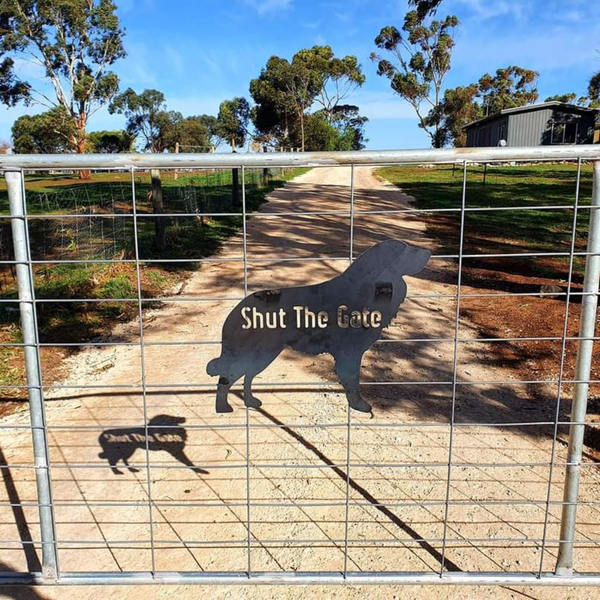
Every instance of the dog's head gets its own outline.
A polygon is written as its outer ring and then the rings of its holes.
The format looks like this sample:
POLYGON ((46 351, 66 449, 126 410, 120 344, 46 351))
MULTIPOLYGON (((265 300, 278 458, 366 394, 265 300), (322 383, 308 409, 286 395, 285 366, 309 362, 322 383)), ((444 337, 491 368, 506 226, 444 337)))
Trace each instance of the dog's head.
POLYGON ((379 270, 379 278, 383 275, 378 267, 384 267, 384 270, 389 277, 391 281, 398 280, 404 275, 416 275, 424 269, 431 256, 431 252, 429 250, 416 247, 397 240, 387 240, 372 247, 357 259, 356 263, 363 257, 373 266, 373 270, 379 270))
POLYGON ((185 417, 177 417, 169 415, 156 415, 149 421, 148 426, 178 426, 186 422, 185 417))

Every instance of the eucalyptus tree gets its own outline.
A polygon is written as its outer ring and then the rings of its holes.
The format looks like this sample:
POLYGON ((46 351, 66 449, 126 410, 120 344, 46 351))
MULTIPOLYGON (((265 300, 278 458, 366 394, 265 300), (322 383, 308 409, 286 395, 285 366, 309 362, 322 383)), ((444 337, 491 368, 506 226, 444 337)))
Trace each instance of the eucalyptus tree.
POLYGON ((143 149, 154 153, 163 151, 160 133, 160 125, 161 113, 166 112, 166 104, 164 94, 156 89, 147 89, 139 94, 129 87, 126 91, 116 96, 109 106, 109 114, 123 114, 127 120, 127 131, 135 137, 141 140, 143 149))
POLYGON ((250 105, 246 99, 242 97, 235 97, 230 100, 225 100, 220 104, 215 126, 216 131, 221 138, 229 143, 234 153, 238 147, 243 147, 249 132, 248 127, 250 119, 251 113, 250 105))
POLYGON ((587 103, 590 107, 595 108, 600 107, 600 71, 592 76, 589 83, 588 88, 587 103))
POLYGON ((279 145, 293 145, 292 133, 297 132, 299 144, 304 150, 306 139, 305 120, 311 108, 316 104, 322 112, 319 118, 325 118, 331 123, 334 119, 336 107, 340 106, 357 88, 363 85, 365 78, 357 58, 352 55, 336 57, 331 47, 317 45, 296 52, 290 61, 277 56, 272 56, 258 78, 251 80, 250 91, 256 105, 253 111, 253 121, 258 134, 266 141, 273 137, 279 145))
POLYGON ((555 101, 570 104, 574 104, 578 97, 576 93, 572 92, 572 93, 557 94, 547 97, 543 102, 548 102, 555 101))
POLYGON ((109 103, 118 90, 119 79, 110 67, 126 54, 123 45, 124 31, 119 22, 115 3, 111 0, 0 0, 0 101, 8 105, 36 102, 49 108, 62 107, 73 121, 73 125, 68 127, 69 135, 68 146, 71 151, 81 153, 86 152, 86 129, 89 117, 109 103), (25 65, 34 65, 42 76, 28 79, 22 75, 30 70, 25 65))
MULTIPOLYGON (((442 101, 429 117, 438 127, 438 137, 441 145, 452 144, 457 147, 465 146, 466 140, 465 125, 472 121, 508 108, 512 108, 534 103, 538 97, 536 83, 538 74, 534 71, 516 66, 498 69, 494 75, 484 74, 477 83, 445 90, 442 101)), ((548 100, 572 101, 576 95, 568 94, 549 98, 548 100)))
POLYGON ((464 147, 466 143, 466 133, 463 128, 466 124, 484 116, 483 108, 478 101, 479 87, 476 83, 465 86, 461 86, 451 89, 446 89, 442 100, 432 116, 439 126, 438 138, 442 146, 450 144, 456 147, 464 147))
POLYGON ((409 0, 409 5, 414 6, 419 17, 419 18, 423 19, 434 14, 439 6, 443 0, 409 0))
POLYGON ((133 136, 126 130, 116 130, 106 131, 98 131, 90 132, 88 136, 88 147, 91 152, 103 154, 127 153, 133 151, 133 147, 135 140, 133 136))
POLYGON ((390 59, 385 58, 373 51, 370 58, 378 64, 378 75, 389 78, 392 90, 411 105, 419 120, 419 125, 429 137, 434 147, 441 147, 443 143, 443 133, 440 128, 438 114, 444 80, 451 67, 451 55, 455 45, 454 32, 459 23, 457 16, 448 16, 441 20, 429 19, 419 16, 418 11, 411 11, 406 14, 401 32, 393 25, 383 27, 375 40, 376 46, 387 53, 390 59))
MULTIPOLYGON (((251 115, 251 109, 247 100, 242 97, 234 97, 233 99, 224 101, 220 104, 217 118, 216 129, 219 136, 230 144, 233 153, 239 147, 243 147, 249 132, 248 128, 251 115)), ((234 205, 239 204, 239 168, 232 168, 232 201, 234 205)))
POLYGON ((486 115, 495 113, 505 109, 523 106, 535 103, 539 96, 537 89, 538 72, 516 66, 510 66, 497 69, 494 75, 487 73, 480 78, 478 85, 482 104, 486 115))
POLYGON ((17 153, 42 154, 67 153, 71 150, 71 140, 75 133, 74 121, 68 111, 61 105, 39 114, 31 115, 24 115, 16 119, 12 127, 13 150, 17 153))

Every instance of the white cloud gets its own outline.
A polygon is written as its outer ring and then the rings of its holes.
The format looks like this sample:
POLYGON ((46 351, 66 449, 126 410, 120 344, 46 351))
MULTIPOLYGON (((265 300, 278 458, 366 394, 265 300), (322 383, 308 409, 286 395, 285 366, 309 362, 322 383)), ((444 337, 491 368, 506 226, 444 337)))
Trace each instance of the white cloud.
POLYGON ((454 65, 475 74, 493 71, 497 68, 513 64, 540 71, 542 77, 552 70, 593 65, 598 58, 594 45, 590 40, 600 38, 600 26, 592 25, 584 31, 575 31, 571 28, 564 27, 546 28, 540 31, 529 31, 526 35, 517 29, 502 36, 490 36, 487 32, 475 27, 465 28, 458 41, 454 55, 454 65))
POLYGON ((172 68, 174 72, 178 75, 183 75, 185 71, 185 62, 182 53, 180 52, 174 47, 170 45, 165 45, 164 49, 167 59, 167 68, 172 68))
POLYGON ((313 22, 305 22, 301 24, 302 27, 308 29, 313 29, 311 30, 317 29, 322 27, 322 23, 323 23, 322 19, 320 19, 313 22))
POLYGON ((355 93, 348 99, 348 103, 357 105, 360 109, 360 113, 371 120, 386 119, 415 119, 415 114, 410 104, 395 94, 391 90, 388 92, 372 92, 360 90, 355 93))
POLYGON ((121 87, 131 86, 135 88, 140 86, 155 87, 158 80, 156 67, 151 65, 149 61, 150 53, 150 49, 147 44, 129 41, 127 44, 127 57, 116 64, 115 69, 118 73, 121 79, 121 87))
POLYGON ((291 8, 292 4, 292 0, 244 0, 244 3, 255 9, 259 15, 262 15, 271 12, 277 12, 291 8))
POLYGON ((226 98, 234 97, 236 95, 233 93, 224 92, 218 95, 209 95, 202 93, 195 96, 172 96, 166 93, 166 102, 169 110, 174 110, 180 112, 185 116, 193 115, 208 114, 217 115, 219 104, 226 98))
POLYGON ((533 2, 525 2, 521 0, 453 0, 457 7, 457 13, 462 6, 470 9, 475 17, 480 20, 488 19, 506 15, 510 15, 518 19, 523 18, 533 7, 533 2))

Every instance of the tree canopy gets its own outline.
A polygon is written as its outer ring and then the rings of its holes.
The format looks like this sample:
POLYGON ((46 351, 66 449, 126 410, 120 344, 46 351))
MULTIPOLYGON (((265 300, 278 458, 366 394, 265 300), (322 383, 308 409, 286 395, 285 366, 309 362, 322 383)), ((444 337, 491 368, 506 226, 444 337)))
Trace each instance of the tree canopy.
POLYGON ((442 1, 443 0, 409 0, 408 4, 415 7, 417 13, 420 19, 424 19, 425 17, 433 15, 437 10, 442 1))
POLYGON ((114 98, 109 107, 109 114, 123 114, 127 120, 127 131, 134 136, 141 139, 143 143, 143 149, 153 152, 161 152, 159 137, 159 113, 164 112, 166 108, 164 93, 154 89, 147 89, 138 95, 132 88, 128 89, 114 98))
POLYGON ((505 109, 523 106, 537 102, 538 97, 537 84, 539 73, 535 71, 516 66, 497 69, 495 75, 485 74, 479 79, 479 89, 481 101, 486 114, 492 114, 505 109))
POLYGON ((333 128, 311 124, 312 130, 328 131, 331 135, 337 127, 333 122, 339 119, 338 107, 359 87, 363 85, 365 77, 356 56, 336 57, 331 47, 315 45, 311 48, 302 49, 293 56, 291 61, 272 55, 258 77, 250 82, 250 92, 255 104, 252 114, 252 119, 257 132, 258 139, 266 143, 272 143, 280 147, 291 146, 308 147, 307 142, 306 120, 313 105, 321 107, 313 113, 318 119, 325 119, 333 128))
POLYGON ((554 101, 566 103, 571 104, 569 103, 574 103, 577 98, 577 94, 573 92, 574 93, 557 94, 546 98, 543 102, 549 102, 554 101))
POLYGON ((179 111, 168 111, 163 92, 153 89, 147 89, 139 94, 130 88, 115 97, 109 108, 110 113, 123 114, 127 119, 127 131, 131 135, 141 141, 141 149, 155 153, 160 153, 174 150, 176 144, 184 145, 190 147, 210 147, 213 143, 215 135, 216 119, 208 115, 184 117, 179 111))
POLYGON ((481 77, 478 83, 446 89, 442 100, 436 110, 431 113, 429 117, 431 121, 437 123, 439 139, 442 145, 452 144, 458 147, 464 146, 466 142, 466 135, 462 128, 470 122, 505 109, 522 106, 536 102, 538 97, 536 83, 538 74, 534 71, 515 66, 511 66, 504 68, 498 69, 494 75, 486 74, 481 77))
POLYGON ((132 152, 135 140, 134 136, 127 131, 123 130, 114 130, 110 131, 100 131, 90 132, 88 136, 88 151, 94 153, 107 154, 132 152))
POLYGON ((456 88, 446 90, 442 101, 436 110, 435 117, 438 121, 440 142, 445 146, 450 143, 457 147, 464 147, 466 143, 466 134, 463 130, 464 125, 484 116, 483 108, 476 100, 479 93, 479 88, 477 84, 472 84, 467 86, 460 86, 456 88))
POLYGON ((590 81, 588 87, 588 92, 589 106, 595 108, 600 107, 600 70, 590 78, 590 81))
POLYGON ((221 102, 217 118, 216 129, 220 137, 229 143, 234 152, 236 148, 244 146, 248 132, 248 126, 251 114, 250 106, 247 100, 242 97, 235 97, 235 98, 221 102))
POLYGON ((50 108, 60 107, 74 122, 63 131, 68 133, 68 148, 81 154, 86 151, 86 128, 89 117, 108 103, 118 90, 119 78, 109 69, 119 59, 125 56, 123 44, 124 31, 120 26, 113 0, 0 0, 0 100, 9 106, 21 101, 26 103, 35 102, 50 108), (17 60, 26 60, 39 67, 51 84, 53 93, 49 94, 46 88, 35 79, 28 81, 21 78, 22 69, 17 68, 17 60))
POLYGON ((72 151, 71 138, 74 133, 74 123, 68 111, 64 107, 59 106, 42 113, 34 115, 23 115, 14 122, 12 129, 13 148, 16 153, 42 154, 63 153, 72 151))
POLYGON ((443 134, 440 130, 438 108, 442 98, 442 89, 444 80, 451 67, 451 56, 454 45, 454 32, 459 23, 456 16, 448 16, 441 20, 427 20, 416 11, 410 11, 405 16, 402 32, 392 25, 382 28, 375 40, 375 45, 390 56, 391 61, 373 52, 370 58, 378 63, 378 75, 389 78, 392 90, 407 101, 413 108, 419 120, 419 125, 428 135, 434 147, 441 147, 443 143, 443 134))

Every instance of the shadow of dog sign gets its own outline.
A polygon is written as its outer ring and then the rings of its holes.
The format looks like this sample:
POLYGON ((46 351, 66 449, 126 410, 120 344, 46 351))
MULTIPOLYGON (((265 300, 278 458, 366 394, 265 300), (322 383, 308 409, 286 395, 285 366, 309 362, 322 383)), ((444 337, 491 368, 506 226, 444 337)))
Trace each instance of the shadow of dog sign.
POLYGON ((223 326, 221 356, 210 361, 207 366, 207 374, 219 377, 216 404, 216 412, 229 412, 233 410, 228 401, 228 392, 235 382, 244 376, 244 401, 246 406, 257 407, 262 403, 252 395, 252 380, 270 365, 286 347, 307 355, 330 354, 334 357, 337 376, 345 391, 350 407, 361 412, 371 412, 371 406, 361 398, 359 389, 360 369, 363 355, 380 336, 396 315, 406 296, 407 288, 402 275, 416 275, 424 269, 431 255, 430 251, 409 245, 401 241, 387 240, 372 247, 357 257, 344 273, 330 280, 314 285, 260 291, 249 295, 230 312, 223 326))

